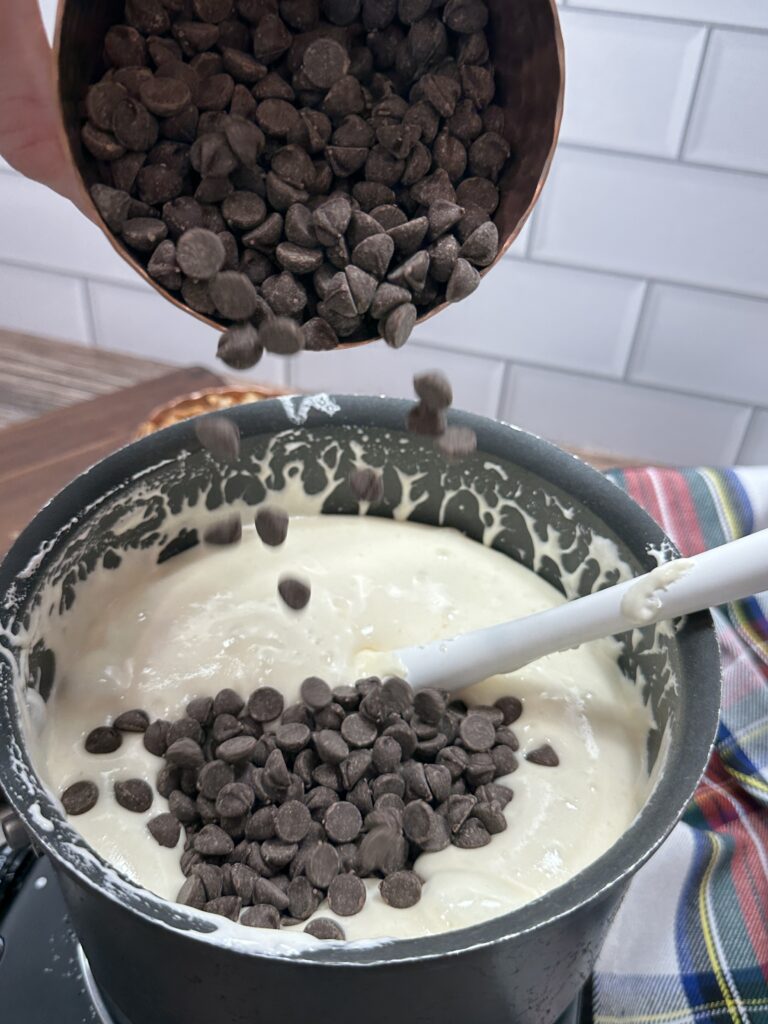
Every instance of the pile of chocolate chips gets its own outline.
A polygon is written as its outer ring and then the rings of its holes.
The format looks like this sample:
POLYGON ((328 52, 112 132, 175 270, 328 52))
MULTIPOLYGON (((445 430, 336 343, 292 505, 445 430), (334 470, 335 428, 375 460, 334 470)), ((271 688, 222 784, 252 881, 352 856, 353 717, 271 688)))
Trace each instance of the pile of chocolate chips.
POLYGON ((502 108, 493 104, 496 87, 487 34, 489 14, 484 0, 125 0, 125 23, 110 27, 103 45, 108 72, 86 93, 82 142, 97 161, 101 181, 91 193, 107 225, 139 256, 151 276, 196 311, 233 326, 221 339, 220 355, 239 370, 255 365, 264 349, 280 353, 333 348, 340 340, 381 334, 394 348, 406 343, 419 314, 444 301, 457 302, 472 293, 499 250, 499 234, 491 219, 499 204, 498 182, 510 158, 502 108))
MULTIPOLYGON (((176 721, 152 720, 141 710, 122 713, 112 725, 94 728, 84 741, 90 753, 111 753, 122 744, 122 731, 143 731, 144 747, 165 762, 157 774, 157 791, 168 800, 170 810, 149 820, 148 829, 157 842, 172 849, 185 834, 181 866, 186 879, 176 899, 181 903, 252 926, 273 928, 305 922, 326 898, 331 911, 342 917, 357 914, 366 903, 365 878, 377 878, 383 901, 396 908, 412 907, 420 898, 422 882, 413 869, 417 856, 453 845, 466 850, 483 847, 508 826, 503 810, 513 797, 512 789, 495 781, 516 771, 518 741, 511 727, 524 710, 515 696, 501 697, 494 706, 468 706, 436 688, 414 692, 402 679, 369 677, 335 689, 316 676, 302 682, 299 701, 285 708, 283 694, 265 685, 244 700, 230 688, 189 702, 184 716, 176 721)), ((136 778, 115 784, 115 797, 128 810, 147 811, 154 795, 146 782, 136 778)), ((92 782, 78 782, 61 796, 69 814, 83 813, 95 804, 99 792, 92 782)), ((344 939, 344 931, 330 918, 317 918, 305 928, 318 938, 344 939)), ((547 745, 526 754, 528 761, 545 766, 557 766, 557 754, 547 745)))

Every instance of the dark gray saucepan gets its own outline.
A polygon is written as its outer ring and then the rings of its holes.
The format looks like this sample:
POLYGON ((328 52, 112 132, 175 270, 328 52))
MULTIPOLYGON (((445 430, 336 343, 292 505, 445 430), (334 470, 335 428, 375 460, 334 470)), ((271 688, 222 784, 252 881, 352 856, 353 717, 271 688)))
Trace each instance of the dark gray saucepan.
POLYGON ((50 855, 61 880, 76 930, 114 1018, 120 1024, 302 1024, 315 1016, 342 1024, 433 1024, 458 1021, 549 1024, 565 1009, 589 974, 630 878, 669 833, 687 803, 706 764, 717 721, 721 686, 718 650, 709 614, 690 616, 678 631, 653 627, 622 636, 622 667, 652 705, 656 726, 648 742, 650 764, 664 763, 643 813, 611 849, 571 881, 522 909, 477 926, 437 936, 368 947, 321 947, 292 958, 277 958, 202 939, 211 921, 163 901, 120 878, 83 844, 35 774, 21 708, 26 685, 46 701, 56 683, 55 661, 45 645, 46 615, 66 615, 77 598, 77 582, 103 563, 119 572, 122 551, 154 545, 163 560, 198 542, 189 520, 189 507, 254 506, 297 478, 310 495, 326 491, 323 514, 353 514, 359 511, 344 483, 355 455, 384 470, 386 496, 376 515, 392 515, 409 481, 411 518, 456 527, 478 540, 496 515, 495 547, 532 568, 571 597, 617 580, 619 572, 615 551, 635 574, 656 564, 650 551, 667 543, 662 531, 631 499, 595 471, 546 442, 506 425, 466 414, 452 413, 454 422, 473 427, 479 440, 477 455, 448 467, 427 440, 403 432, 407 403, 388 399, 321 396, 260 403, 233 411, 245 439, 240 464, 226 474, 199 447, 191 424, 180 424, 119 451, 77 479, 43 509, 15 543, 0 572, 0 783, 40 848, 50 855), (19 674, 19 634, 32 636, 29 658, 19 674), (43 585, 57 596, 55 607, 40 598, 43 585), (549 553, 541 553, 541 541, 549 536, 549 553))

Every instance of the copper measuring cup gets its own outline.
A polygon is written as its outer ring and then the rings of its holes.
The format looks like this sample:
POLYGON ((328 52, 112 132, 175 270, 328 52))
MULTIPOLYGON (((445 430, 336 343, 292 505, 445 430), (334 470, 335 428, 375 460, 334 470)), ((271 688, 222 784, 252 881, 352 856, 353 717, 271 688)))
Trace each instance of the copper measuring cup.
MULTIPOLYGON (((550 169, 562 120, 565 77, 563 43, 555 0, 486 0, 491 16, 489 36, 497 74, 497 103, 505 110, 505 133, 516 157, 499 182, 501 201, 494 220, 499 231, 500 249, 494 263, 481 272, 483 277, 500 261, 522 229, 538 199, 550 169)), ((115 249, 145 281, 167 300, 208 325, 221 330, 227 325, 193 310, 149 276, 143 263, 106 225, 90 198, 89 187, 100 181, 96 159, 83 147, 80 136, 82 104, 88 87, 105 72, 101 45, 109 27, 123 20, 124 0, 60 0, 54 47, 60 109, 70 154, 83 188, 83 203, 115 249)), ((378 335, 368 333, 345 340, 338 348, 346 348, 376 340, 378 335)), ((443 311, 449 304, 444 302, 421 314, 419 324, 443 311)))

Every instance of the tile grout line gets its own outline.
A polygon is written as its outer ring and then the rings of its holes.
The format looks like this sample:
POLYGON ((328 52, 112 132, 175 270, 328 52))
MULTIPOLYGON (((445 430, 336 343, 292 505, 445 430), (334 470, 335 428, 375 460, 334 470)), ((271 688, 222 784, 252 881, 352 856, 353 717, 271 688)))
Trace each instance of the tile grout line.
POLYGON ((83 277, 78 279, 86 318, 86 327, 89 347, 98 348, 95 318, 93 311, 89 282, 87 278, 83 277))
POLYGON ((733 465, 739 465, 741 456, 743 452, 750 430, 757 417, 758 412, 758 408, 754 404, 749 411, 749 415, 746 417, 744 430, 738 443, 734 460, 733 465))
POLYGON ((509 405, 509 400, 513 391, 514 385, 514 363, 510 360, 505 360, 496 414, 496 419, 501 419, 505 416, 504 408, 509 405))
POLYGON ((668 16, 664 14, 651 14, 639 11, 618 10, 598 7, 585 6, 573 0, 569 0, 567 10, 586 14, 612 18, 629 19, 686 26, 706 27, 712 29, 721 29, 749 34, 768 35, 768 26, 745 25, 708 19, 699 20, 677 16, 668 16))
POLYGON ((632 367, 637 359, 637 351, 641 331, 650 315, 650 302, 653 285, 647 279, 643 285, 643 292, 634 328, 623 367, 621 379, 627 383, 631 383, 629 376, 632 367))
POLYGON ((672 157, 658 154, 615 149, 604 145, 591 144, 568 141, 562 141, 558 149, 609 157, 626 160, 637 160, 678 167, 683 167, 720 174, 731 174, 768 181, 768 173, 739 167, 726 166, 704 162, 681 160, 676 156, 672 157))
POLYGON ((701 50, 698 68, 694 81, 690 99, 677 152, 677 160, 683 161, 693 122, 695 111, 697 107, 711 42, 713 34, 712 26, 706 28, 705 38, 701 50))

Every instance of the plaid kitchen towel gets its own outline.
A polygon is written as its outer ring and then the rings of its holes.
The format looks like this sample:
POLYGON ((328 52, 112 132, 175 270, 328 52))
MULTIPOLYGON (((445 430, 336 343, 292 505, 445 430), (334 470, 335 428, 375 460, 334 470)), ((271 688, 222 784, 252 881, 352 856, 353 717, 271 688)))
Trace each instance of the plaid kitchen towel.
MULTIPOLYGON (((594 1024, 727 1024, 741 1022, 768 1024, 768 593, 714 610, 723 666, 723 706, 716 747, 705 775, 684 818, 661 849, 634 879, 597 964, 593 987, 594 1024)), ((686 556, 768 526, 768 469, 674 470, 647 468, 607 474, 650 512, 686 556)))

